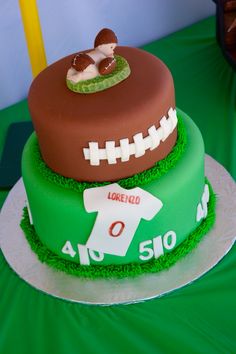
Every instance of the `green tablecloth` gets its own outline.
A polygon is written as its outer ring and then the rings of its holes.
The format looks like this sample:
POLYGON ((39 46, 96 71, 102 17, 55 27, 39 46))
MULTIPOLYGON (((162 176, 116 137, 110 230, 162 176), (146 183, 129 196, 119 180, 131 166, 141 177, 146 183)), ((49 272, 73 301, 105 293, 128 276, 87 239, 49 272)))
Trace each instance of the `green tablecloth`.
MULTIPOLYGON (((236 353, 236 248, 234 247, 230 252, 216 267, 194 283, 159 299, 150 300, 144 303, 111 307, 94 307, 66 302, 46 295, 34 289, 19 278, 9 267, 0 253, 0 354, 20 353, 24 354, 53 353, 61 354, 70 353, 141 353, 236 353)), ((214 18, 210 18, 158 41, 143 47, 163 59, 171 69, 175 81, 177 105, 191 116, 201 129, 206 145, 206 151, 220 162, 236 177, 236 76, 223 58, 215 40, 215 29, 214 18)), ((0 112, 0 146, 2 146, 9 123, 29 118, 26 101, 0 112)), ((1 192, 2 202, 7 192, 1 192)))

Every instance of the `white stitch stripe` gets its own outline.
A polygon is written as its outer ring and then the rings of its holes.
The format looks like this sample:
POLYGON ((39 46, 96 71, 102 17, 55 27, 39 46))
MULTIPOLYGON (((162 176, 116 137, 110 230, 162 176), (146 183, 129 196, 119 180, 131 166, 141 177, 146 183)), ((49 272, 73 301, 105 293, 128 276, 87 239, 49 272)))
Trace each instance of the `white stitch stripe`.
POLYGON ((105 147, 107 156, 108 164, 116 164, 117 161, 116 160, 115 142, 113 141, 106 141, 106 145, 105 143, 106 149, 105 147))
POLYGON ((160 142, 160 138, 157 130, 154 125, 152 126, 148 129, 148 132, 151 139, 150 150, 152 150, 159 146, 160 142))
POLYGON ((108 164, 113 164, 117 163, 117 159, 120 158, 122 162, 128 161, 133 154, 136 158, 144 155, 147 150, 153 150, 158 147, 161 141, 165 141, 170 134, 172 133, 176 126, 178 121, 177 119, 176 110, 171 107, 168 112, 168 117, 162 117, 160 121, 160 127, 156 128, 153 124, 148 130, 148 135, 144 139, 142 133, 139 133, 133 136, 134 143, 129 143, 129 139, 125 138, 120 140, 120 146, 115 147, 115 141, 107 141, 105 149, 103 148, 99 148, 97 142, 89 142, 89 148, 84 148, 83 151, 85 160, 90 160, 90 164, 96 166, 100 165, 100 160, 107 160, 108 164))
POLYGON ((127 138, 123 139, 120 140, 121 157, 121 161, 123 162, 128 161, 130 157, 129 146, 129 139, 127 138))
POLYGON ((100 164, 100 160, 98 144, 97 142, 89 142, 89 147, 90 161, 91 165, 92 165, 96 166, 100 164))
POLYGON ((172 124, 172 132, 177 125, 177 121, 178 123, 177 119, 176 110, 173 110, 173 108, 170 108, 169 112, 168 110, 168 115, 171 120, 172 124))
POLYGON ((137 133, 139 134, 134 135, 133 140, 134 138, 135 150, 135 156, 136 158, 139 157, 143 156, 145 153, 145 145, 143 137, 143 134, 141 133, 137 133))
POLYGON ((164 141, 165 141, 170 134, 171 132, 171 125, 172 127, 171 119, 169 119, 167 120, 165 116, 160 120, 160 124, 162 128, 163 135, 161 140, 164 141))

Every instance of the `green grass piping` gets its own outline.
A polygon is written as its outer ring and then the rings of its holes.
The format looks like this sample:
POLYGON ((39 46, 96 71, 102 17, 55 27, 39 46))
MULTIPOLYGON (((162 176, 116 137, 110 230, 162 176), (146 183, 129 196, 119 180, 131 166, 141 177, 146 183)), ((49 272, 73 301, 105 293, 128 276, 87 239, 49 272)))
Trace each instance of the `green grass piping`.
POLYGON ((195 248, 202 238, 214 225, 216 216, 215 211, 216 197, 210 183, 206 178, 206 183, 209 185, 210 197, 208 205, 208 215, 194 231, 178 246, 171 252, 145 263, 132 263, 124 265, 98 265, 84 266, 61 258, 56 254, 55 254, 42 244, 36 233, 34 228, 30 223, 26 206, 23 211, 23 217, 21 223, 21 227, 32 249, 37 255, 40 261, 47 264, 51 267, 69 274, 81 277, 89 278, 93 279, 98 278, 116 278, 133 277, 147 273, 155 273, 169 268, 195 248))

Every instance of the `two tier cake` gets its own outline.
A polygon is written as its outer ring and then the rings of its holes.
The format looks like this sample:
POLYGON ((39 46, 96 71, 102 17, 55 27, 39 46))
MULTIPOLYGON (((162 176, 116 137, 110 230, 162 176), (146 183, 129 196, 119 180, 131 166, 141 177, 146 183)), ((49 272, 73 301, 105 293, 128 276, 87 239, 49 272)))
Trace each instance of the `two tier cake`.
POLYGON ((210 184, 204 173, 204 143, 200 132, 192 120, 183 112, 176 108, 174 86, 171 73, 162 61, 147 52, 136 48, 117 46, 117 39, 114 33, 106 28, 97 35, 94 49, 66 57, 49 66, 32 83, 28 97, 29 107, 35 130, 25 146, 22 161, 22 174, 28 200, 21 224, 29 243, 41 261, 60 270, 79 276, 94 277, 117 277, 132 276, 148 272, 156 272, 169 267, 192 250, 213 225, 215 216, 215 197, 210 184))

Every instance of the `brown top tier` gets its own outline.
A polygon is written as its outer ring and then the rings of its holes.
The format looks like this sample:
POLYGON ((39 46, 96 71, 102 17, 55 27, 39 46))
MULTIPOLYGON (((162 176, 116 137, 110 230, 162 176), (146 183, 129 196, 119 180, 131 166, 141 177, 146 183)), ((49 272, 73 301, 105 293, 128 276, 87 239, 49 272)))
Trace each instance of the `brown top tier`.
POLYGON ((154 56, 139 49, 127 47, 117 47, 116 54, 121 55, 129 62, 131 73, 129 77, 119 84, 107 90, 91 94, 81 94, 70 91, 66 85, 66 73, 70 66, 73 55, 64 58, 49 66, 36 77, 31 86, 29 93, 28 102, 31 115, 38 138, 41 152, 44 160, 50 168, 61 175, 83 181, 112 181, 127 177, 149 168, 157 161, 164 158, 172 149, 175 143, 177 134, 175 129, 165 141, 152 151, 148 150, 140 157, 130 156, 129 161, 122 162, 119 157, 115 164, 109 164, 107 160, 101 160, 99 166, 92 166, 89 160, 85 160, 83 149, 89 147, 89 142, 98 142, 99 148, 105 148, 105 141, 115 141, 116 146, 120 146, 120 140, 128 138, 130 143, 134 142, 133 136, 139 133, 146 137, 151 126, 159 127, 161 118, 167 115, 169 108, 175 108, 175 100, 173 80, 170 72, 164 64, 154 56))

